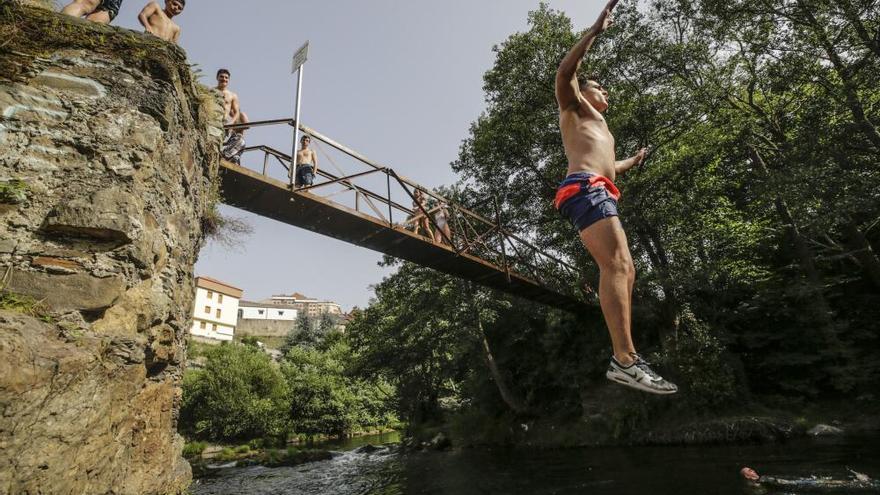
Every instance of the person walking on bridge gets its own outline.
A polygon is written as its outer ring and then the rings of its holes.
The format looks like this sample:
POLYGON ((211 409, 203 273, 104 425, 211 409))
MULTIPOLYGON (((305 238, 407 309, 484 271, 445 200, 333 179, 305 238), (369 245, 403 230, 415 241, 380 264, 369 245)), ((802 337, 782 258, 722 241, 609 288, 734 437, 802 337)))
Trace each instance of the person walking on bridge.
POLYGON ((655 394, 672 394, 677 392, 677 386, 658 375, 636 351, 631 334, 631 301, 635 271, 626 236, 618 217, 617 201, 621 194, 613 181, 621 174, 644 161, 647 151, 643 148, 633 157, 620 161, 616 160, 614 139, 603 116, 608 107, 608 91, 596 80, 590 77, 580 84, 577 76, 582 60, 596 38, 612 25, 612 12, 619 0, 610 0, 594 24, 562 60, 556 75, 555 92, 560 114, 560 126, 564 148, 568 161, 567 175, 558 189, 554 203, 557 210, 575 226, 586 249, 595 260, 600 270, 599 296, 601 308, 611 337, 613 352, 606 374, 608 379, 632 388, 655 394))

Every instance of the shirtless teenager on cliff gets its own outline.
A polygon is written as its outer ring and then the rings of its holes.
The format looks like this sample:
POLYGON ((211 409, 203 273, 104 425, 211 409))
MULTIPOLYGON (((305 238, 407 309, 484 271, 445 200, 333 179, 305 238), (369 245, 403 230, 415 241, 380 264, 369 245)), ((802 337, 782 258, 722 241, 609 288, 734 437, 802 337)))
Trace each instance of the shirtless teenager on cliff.
POLYGON ((145 27, 145 31, 154 35, 166 41, 177 43, 181 32, 181 28, 170 19, 182 13, 185 6, 185 0, 166 0, 164 9, 161 8, 157 2, 149 2, 143 9, 138 16, 140 23, 145 27))
POLYGON ((117 16, 122 4, 122 0, 74 0, 62 9, 62 13, 79 18, 85 16, 87 20, 103 24, 108 24, 117 16))
POLYGON ((240 112, 239 98, 237 94, 231 91, 228 87, 231 75, 228 69, 222 68, 217 71, 216 77, 217 83, 216 89, 221 92, 224 102, 224 123, 228 124, 237 123, 240 112))
POLYGON ((583 244, 599 266, 600 272, 599 296, 600 304, 612 341, 613 353, 606 376, 610 380, 640 390, 657 394, 671 394, 677 392, 677 387, 659 376, 636 352, 631 335, 631 301, 635 272, 625 233, 618 218, 617 201, 621 194, 613 182, 618 175, 643 162, 647 149, 642 149, 633 157, 620 161, 616 160, 614 139, 603 116, 608 107, 608 93, 596 80, 588 79, 582 85, 576 77, 582 60, 597 36, 612 26, 611 12, 619 0, 610 0, 593 26, 564 58, 557 71, 555 91, 560 113, 560 127, 566 155, 569 163, 567 176, 558 189, 554 205, 578 230, 583 244))

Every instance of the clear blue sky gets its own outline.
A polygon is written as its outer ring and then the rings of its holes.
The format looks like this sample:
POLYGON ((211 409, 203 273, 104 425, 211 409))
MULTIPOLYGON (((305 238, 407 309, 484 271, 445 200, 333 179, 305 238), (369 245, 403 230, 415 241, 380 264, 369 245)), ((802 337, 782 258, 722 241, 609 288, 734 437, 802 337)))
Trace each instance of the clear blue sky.
MULTIPOLYGON (((307 125, 429 187, 453 183, 457 179, 449 167, 471 124, 485 107, 481 76, 493 64, 492 46, 527 28, 527 13, 537 7, 539 2, 526 0, 327 0, 306 2, 289 0, 189 0, 183 14, 177 20, 182 28, 181 43, 193 64, 202 70, 202 82, 213 86, 216 69, 226 66, 232 73, 230 88, 239 94, 243 108, 253 121, 289 117, 293 114, 295 81, 290 71, 291 54, 308 39, 312 43, 305 71, 302 121, 307 125)), ((223 213, 244 218, 255 230, 234 250, 210 242, 201 253, 195 273, 219 279, 244 289, 246 299, 258 300, 273 294, 299 292, 310 296, 339 302, 347 310, 354 306, 366 306, 373 292, 368 288, 389 272, 377 265, 381 254, 224 206, 223 213)), ((546 2, 571 16, 577 29, 588 27, 605 3, 598 0, 561 0, 546 2)), ((249 144, 268 144, 289 153, 291 139, 284 129, 249 132, 249 144)), ((141 30, 136 15, 146 2, 125 0, 114 25, 141 30)), ((255 156, 251 164, 256 167, 263 161, 255 156)))

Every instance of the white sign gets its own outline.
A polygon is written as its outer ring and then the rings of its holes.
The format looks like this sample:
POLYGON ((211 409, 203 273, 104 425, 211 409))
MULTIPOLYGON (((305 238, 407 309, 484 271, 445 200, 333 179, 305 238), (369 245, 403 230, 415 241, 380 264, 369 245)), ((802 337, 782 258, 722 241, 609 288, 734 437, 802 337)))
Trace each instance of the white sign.
POLYGON ((307 41, 295 54, 293 58, 292 65, 292 73, 295 72, 307 61, 309 45, 309 41, 307 41))

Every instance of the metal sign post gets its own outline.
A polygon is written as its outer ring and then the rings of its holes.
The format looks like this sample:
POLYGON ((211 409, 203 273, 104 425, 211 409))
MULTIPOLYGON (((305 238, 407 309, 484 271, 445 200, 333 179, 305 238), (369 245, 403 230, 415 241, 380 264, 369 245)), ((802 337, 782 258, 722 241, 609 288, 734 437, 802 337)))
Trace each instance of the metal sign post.
POLYGON ((302 92, 304 64, 307 60, 309 45, 309 40, 304 45, 298 49, 293 58, 292 65, 292 73, 298 72, 297 83, 297 87, 295 104, 294 131, 291 156, 290 181, 292 187, 295 181, 297 162, 297 147, 299 139, 300 118, 301 96, 302 92))

